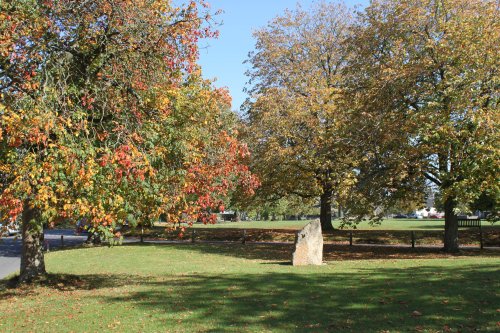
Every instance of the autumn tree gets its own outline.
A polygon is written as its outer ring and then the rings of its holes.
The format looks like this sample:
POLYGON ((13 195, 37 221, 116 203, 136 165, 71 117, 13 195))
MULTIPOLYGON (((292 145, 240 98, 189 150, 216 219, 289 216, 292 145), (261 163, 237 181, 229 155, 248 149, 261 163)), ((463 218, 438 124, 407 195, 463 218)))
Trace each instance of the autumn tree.
POLYGON ((361 201, 383 204, 384 200, 408 195, 420 191, 426 182, 438 188, 444 204, 445 216, 444 248, 451 253, 458 250, 457 206, 475 201, 483 192, 498 199, 499 187, 499 110, 500 26, 498 2, 475 0, 400 0, 374 1, 361 16, 350 44, 353 52, 349 62, 348 74, 350 87, 347 99, 352 101, 352 108, 357 110, 352 119, 361 130, 356 132, 360 146, 366 153, 361 164, 358 185, 363 184, 361 201))
POLYGON ((129 1, 115 0, 79 1, 58 0, 38 1, 37 0, 0 2, 0 178, 0 206, 3 220, 8 219, 12 223, 21 215, 23 246, 20 281, 29 281, 45 273, 42 248, 43 238, 42 223, 55 223, 62 219, 78 220, 85 217, 95 229, 111 237, 115 225, 131 214, 143 223, 167 214, 172 222, 182 217, 189 220, 213 220, 213 211, 217 209, 226 193, 241 182, 250 192, 255 181, 241 161, 248 153, 246 147, 238 142, 235 130, 224 122, 224 114, 231 104, 227 91, 213 88, 210 83, 201 79, 197 64, 199 39, 217 35, 210 27, 205 3, 193 1, 176 8, 170 1, 152 0, 129 1))
POLYGON ((248 73, 250 78, 249 99, 246 109, 246 139, 250 144, 253 154, 252 167, 263 183, 257 195, 261 197, 283 197, 287 195, 296 195, 308 199, 320 197, 321 207, 321 222, 323 230, 332 230, 332 200, 338 198, 352 184, 354 163, 348 141, 342 133, 348 128, 345 112, 338 101, 343 84, 342 70, 346 63, 346 54, 343 43, 348 36, 352 13, 343 5, 320 2, 308 12, 299 6, 294 10, 289 10, 274 19, 265 27, 255 32, 256 48, 247 62, 252 66, 248 73))

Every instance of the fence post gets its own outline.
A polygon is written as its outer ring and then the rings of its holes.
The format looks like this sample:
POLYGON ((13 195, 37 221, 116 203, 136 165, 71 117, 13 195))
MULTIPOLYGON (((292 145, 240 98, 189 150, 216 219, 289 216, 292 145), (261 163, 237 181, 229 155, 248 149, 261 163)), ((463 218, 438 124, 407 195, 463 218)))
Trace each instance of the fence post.
POLYGON ((61 235, 61 248, 64 248, 64 235, 61 235))
POLYGON ((246 244, 246 229, 243 229, 243 233, 242 244, 246 244))
POLYGON ((412 248, 415 248, 415 232, 413 231, 411 231, 411 240, 412 248))
POLYGON ((195 239, 196 233, 195 229, 192 229, 192 233, 191 242, 194 243, 195 243, 195 239))
POLYGON ((144 243, 144 240, 143 235, 141 232, 140 239, 140 243, 144 243))
POLYGON ((349 234, 349 246, 353 246, 353 234, 352 229, 349 234))

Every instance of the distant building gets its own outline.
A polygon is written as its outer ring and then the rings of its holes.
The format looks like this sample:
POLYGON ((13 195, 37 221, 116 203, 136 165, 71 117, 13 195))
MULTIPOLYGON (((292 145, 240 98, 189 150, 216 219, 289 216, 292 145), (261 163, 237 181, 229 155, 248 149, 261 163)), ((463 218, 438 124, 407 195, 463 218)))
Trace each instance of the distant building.
POLYGON ((434 192, 430 191, 428 191, 426 201, 426 208, 430 209, 434 207, 435 203, 435 197, 434 192))
POLYGON ((222 212, 216 215, 218 215, 218 220, 223 221, 230 221, 235 220, 236 216, 236 215, 235 211, 229 210, 227 211, 222 212))

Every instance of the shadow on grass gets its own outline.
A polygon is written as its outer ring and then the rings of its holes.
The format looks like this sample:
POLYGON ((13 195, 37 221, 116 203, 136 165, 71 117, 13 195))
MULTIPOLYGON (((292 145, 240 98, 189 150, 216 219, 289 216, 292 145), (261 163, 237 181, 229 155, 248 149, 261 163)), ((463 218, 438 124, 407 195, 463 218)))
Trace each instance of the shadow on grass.
POLYGON ((20 284, 18 280, 20 276, 15 276, 6 280, 0 280, 0 297, 3 298, 24 296, 36 294, 36 289, 40 287, 48 288, 63 292, 69 292, 77 290, 94 290, 108 288, 113 288, 142 283, 143 278, 139 276, 131 275, 93 274, 78 275, 68 274, 46 274, 46 275, 30 283, 20 284))
POLYGON ((416 267, 409 269, 360 268, 354 273, 306 273, 298 269, 297 273, 231 274, 213 276, 191 275, 150 282, 144 290, 124 295, 105 297, 105 301, 114 305, 132 302, 145 312, 156 312, 158 316, 188 316, 185 320, 195 327, 204 327, 203 332, 230 332, 245 331, 244 327, 251 327, 249 331, 260 330, 295 332, 308 331, 314 332, 351 331, 356 332, 395 331, 438 331, 450 329, 464 332, 496 328, 498 301, 499 274, 498 267, 486 265, 467 269, 436 266, 416 267), (207 321, 211 323, 212 328, 207 327, 207 321))
POLYGON ((249 243, 245 245, 237 243, 213 243, 197 243, 193 244, 189 243, 181 244, 141 244, 136 243, 132 244, 125 244, 124 246, 140 247, 143 246, 162 246, 183 247, 192 251, 229 256, 239 258, 254 260, 291 260, 293 245, 287 244, 253 244, 249 243))
MULTIPOLYGON (((260 273, 202 274, 145 277, 118 275, 49 275, 42 286, 60 291, 89 290, 127 286, 121 293, 120 288, 108 293, 98 293, 99 302, 117 308, 133 305, 134 310, 127 310, 126 315, 141 318, 147 313, 165 324, 165 331, 174 326, 177 331, 227 332, 260 331, 287 332, 369 332, 392 331, 496 331, 498 318, 500 281, 499 266, 486 264, 470 266, 459 265, 437 261, 435 265, 429 264, 402 269, 378 267, 373 264, 362 265, 348 272, 303 268, 286 269, 284 260, 288 260, 290 246, 205 244, 175 244, 170 246, 191 251, 209 252, 250 259, 273 258, 265 265, 281 265, 276 271, 260 273), (183 324, 190 324, 185 330, 177 318, 183 318, 183 324)), ((154 245, 126 245, 131 246, 158 246, 154 245)), ((8 290, 1 295, 10 296, 8 290)), ((23 296, 17 291, 15 297, 23 296)))
MULTIPOLYGON (((439 247, 420 247, 414 248, 408 247, 389 247, 358 245, 353 246, 332 244, 324 244, 324 261, 360 260, 375 259, 425 259, 465 257, 473 257, 477 256, 488 257, 500 257, 500 251, 472 249, 463 250, 455 254, 450 254, 443 252, 439 247)), ((248 243, 244 245, 236 243, 218 243, 212 244, 208 243, 162 244, 135 244, 125 244, 132 247, 149 246, 164 246, 183 247, 192 251, 203 253, 207 253, 251 260, 263 260, 281 263, 285 265, 291 262, 294 245, 277 243, 273 244, 268 244, 248 243)))

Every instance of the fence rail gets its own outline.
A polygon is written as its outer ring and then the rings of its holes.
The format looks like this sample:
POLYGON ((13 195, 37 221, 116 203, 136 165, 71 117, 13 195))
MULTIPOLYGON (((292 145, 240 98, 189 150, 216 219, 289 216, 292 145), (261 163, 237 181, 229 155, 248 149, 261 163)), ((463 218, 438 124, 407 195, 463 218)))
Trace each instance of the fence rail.
MULTIPOLYGON (((337 230, 323 234, 325 243, 357 245, 368 244, 375 244, 409 246, 415 248, 419 246, 432 245, 443 245, 444 231, 436 230, 337 230)), ((243 244, 254 242, 293 242, 297 231, 292 229, 247 229, 225 228, 195 228, 183 238, 194 243, 200 241, 216 241, 239 242, 243 244)), ((469 245, 478 244, 481 249, 485 246, 500 247, 500 229, 495 228, 491 229, 484 229, 479 228, 478 230, 468 229, 464 229, 459 232, 460 237, 459 242, 463 245, 469 245)), ((174 240, 179 238, 174 232, 165 236, 165 239, 174 240)))

